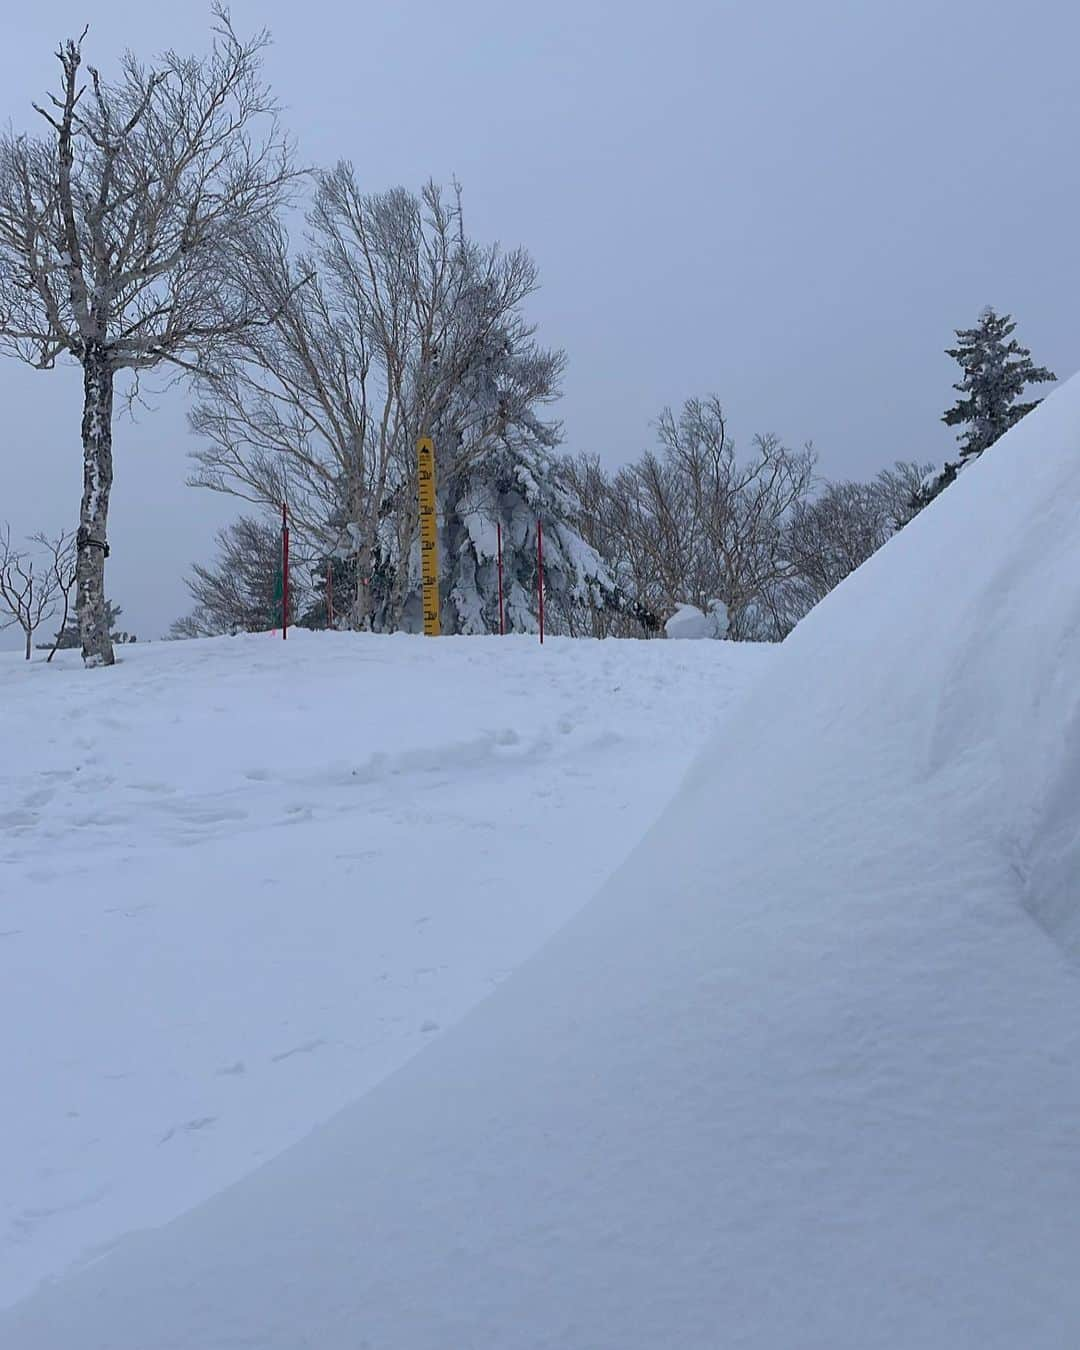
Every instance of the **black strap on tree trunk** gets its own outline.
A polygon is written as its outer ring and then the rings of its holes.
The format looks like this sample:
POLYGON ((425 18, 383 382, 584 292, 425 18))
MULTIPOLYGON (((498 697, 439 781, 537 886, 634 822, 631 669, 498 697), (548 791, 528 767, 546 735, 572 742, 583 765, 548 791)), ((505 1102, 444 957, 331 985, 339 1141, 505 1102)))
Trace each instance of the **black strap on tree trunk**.
POLYGON ((81 526, 77 532, 76 543, 78 549, 89 548, 99 548, 106 559, 111 555, 108 543, 91 535, 88 527, 81 526))

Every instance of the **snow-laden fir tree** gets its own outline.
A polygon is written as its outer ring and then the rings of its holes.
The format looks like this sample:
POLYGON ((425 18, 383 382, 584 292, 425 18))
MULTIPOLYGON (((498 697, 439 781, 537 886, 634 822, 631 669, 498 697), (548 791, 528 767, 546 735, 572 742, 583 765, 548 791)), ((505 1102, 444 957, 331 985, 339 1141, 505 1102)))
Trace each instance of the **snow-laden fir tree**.
POLYGON ((946 425, 964 427, 958 438, 962 460, 976 458, 1038 404, 1039 399, 1023 400, 1022 396, 1029 385, 1055 381, 1056 377, 1049 369, 1034 365, 1029 351, 1012 336, 1017 325, 1010 315, 999 315, 989 305, 981 313, 976 328, 957 330, 957 346, 946 351, 962 368, 963 378, 953 386, 962 396, 942 416, 946 425))
POLYGON ((538 440, 494 444, 474 465, 446 511, 441 532, 446 580, 443 602, 444 630, 470 634, 498 631, 498 524, 502 529, 504 610, 506 631, 536 633, 538 626, 538 522, 542 524, 545 622, 549 631, 575 635, 589 631, 588 617, 592 611, 610 608, 617 603, 616 587, 607 564, 584 539, 576 521, 577 504, 549 447, 538 440))
POLYGON ((941 417, 945 424, 962 428, 958 435, 960 454, 958 460, 951 461, 925 479, 913 505, 924 506, 950 484, 967 464, 973 462, 1042 400, 1022 398, 1030 385, 1052 382, 1058 377, 1047 368, 1034 365, 1030 351, 1013 336, 1016 325, 1011 315, 1000 315, 989 305, 981 311, 978 324, 974 328, 956 330, 957 344, 946 352, 959 364, 964 375, 953 387, 961 397, 941 417))
MULTIPOLYGON (((583 537, 575 521, 580 508, 555 452, 559 441, 559 424, 543 419, 536 409, 555 398, 564 356, 537 346, 528 327, 516 318, 490 329, 457 384, 435 428, 437 497, 440 520, 440 571, 443 632, 465 634, 497 633, 499 625, 498 526, 502 529, 504 613, 507 632, 536 632, 538 625, 538 521, 542 523, 545 608, 550 631, 577 632, 589 610, 614 604, 616 588, 607 565, 583 537)), ((411 549, 407 626, 420 626, 419 552, 411 549)))

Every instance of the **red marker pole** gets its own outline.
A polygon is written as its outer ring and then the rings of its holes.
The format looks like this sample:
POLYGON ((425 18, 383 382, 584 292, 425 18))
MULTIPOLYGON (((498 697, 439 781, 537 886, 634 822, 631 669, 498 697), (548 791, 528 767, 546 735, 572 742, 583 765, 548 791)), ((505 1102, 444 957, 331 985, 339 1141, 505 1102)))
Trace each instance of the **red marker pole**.
POLYGON ((498 578, 499 622, 499 632, 500 636, 505 634, 504 606, 502 538, 501 522, 497 526, 498 578))
POLYGON ((538 517, 537 524, 538 587, 539 605, 539 635, 540 643, 543 644, 544 638, 544 596, 542 523, 538 517))
POLYGON ((282 505, 282 634, 283 640, 287 640, 287 633, 289 606, 289 532, 287 518, 287 505, 283 500, 282 505))
POLYGON ((326 583, 327 625, 328 629, 333 629, 334 625, 333 593, 332 576, 332 562, 328 560, 327 565, 326 583))

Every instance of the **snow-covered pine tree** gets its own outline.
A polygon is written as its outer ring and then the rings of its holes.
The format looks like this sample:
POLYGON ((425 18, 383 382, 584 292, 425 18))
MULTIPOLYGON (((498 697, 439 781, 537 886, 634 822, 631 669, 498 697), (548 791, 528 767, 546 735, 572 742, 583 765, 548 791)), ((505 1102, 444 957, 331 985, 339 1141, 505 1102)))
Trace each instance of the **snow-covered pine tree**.
POLYGON ((946 424, 963 428, 958 437, 960 456, 925 478, 911 505, 919 510, 953 482, 965 465, 970 464, 1041 401, 1021 399, 1029 385, 1052 382, 1058 377, 1047 368, 1034 365, 1030 351, 1013 336, 1016 325, 1010 314, 998 315, 991 305, 982 310, 975 328, 956 330, 957 346, 946 350, 964 372, 961 380, 952 386, 961 396, 941 417, 946 424))
MULTIPOLYGON (((537 520, 543 525, 545 608, 550 632, 580 632, 585 613, 615 603, 616 587, 606 564, 583 537, 575 522, 579 508, 555 452, 559 439, 559 424, 541 419, 535 407, 554 398, 563 355, 537 348, 528 329, 498 326, 490 332, 460 381, 435 432, 440 529, 442 616, 444 633, 477 634, 498 632, 498 525, 502 527, 504 609, 507 632, 538 631, 537 520)), ((418 577, 411 588, 408 616, 415 626, 419 609, 418 577)))
POLYGON ((447 578, 443 604, 444 630, 472 634, 498 631, 497 525, 502 526, 504 609, 507 632, 536 632, 538 627, 538 521, 542 523, 545 617, 547 631, 574 635, 586 631, 589 611, 615 605, 616 587, 606 563, 584 539, 576 523, 577 504, 559 472, 559 464, 548 444, 524 439, 492 445, 471 467, 444 516, 442 535, 447 578))
POLYGON ((1029 350, 1012 337, 1016 325, 1011 315, 999 315, 989 305, 981 312, 977 327, 956 331, 957 345, 946 352, 963 368, 963 379, 953 386, 962 397, 942 415, 945 424, 967 428, 958 437, 961 449, 961 460, 975 459, 1042 400, 1018 401, 1029 385, 1055 381, 1056 377, 1048 368, 1034 366, 1029 350))

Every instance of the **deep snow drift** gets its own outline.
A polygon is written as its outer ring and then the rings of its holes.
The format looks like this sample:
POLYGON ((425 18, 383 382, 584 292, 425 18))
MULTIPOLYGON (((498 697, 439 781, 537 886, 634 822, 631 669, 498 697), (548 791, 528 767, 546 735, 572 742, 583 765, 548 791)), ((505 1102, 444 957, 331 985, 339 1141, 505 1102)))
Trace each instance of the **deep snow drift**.
POLYGON ((438 1036, 589 899, 671 797, 699 742, 776 653, 712 643, 618 643, 386 638, 294 633, 287 644, 268 636, 120 649, 122 666, 86 675, 73 652, 48 667, 0 657, 0 1286, 1 1305, 133 1229, 164 1223, 280 1153, 438 1036))
POLYGON ((1080 985, 1074 958, 1080 752, 1080 383, 1073 382, 1017 428, 802 624, 740 711, 712 741, 667 812, 595 900, 459 1026, 320 1130, 207 1204, 33 1297, 0 1319, 0 1343, 24 1350, 216 1350, 249 1345, 265 1350, 659 1350, 876 1350, 1062 1350, 1080 1336, 1080 985))

